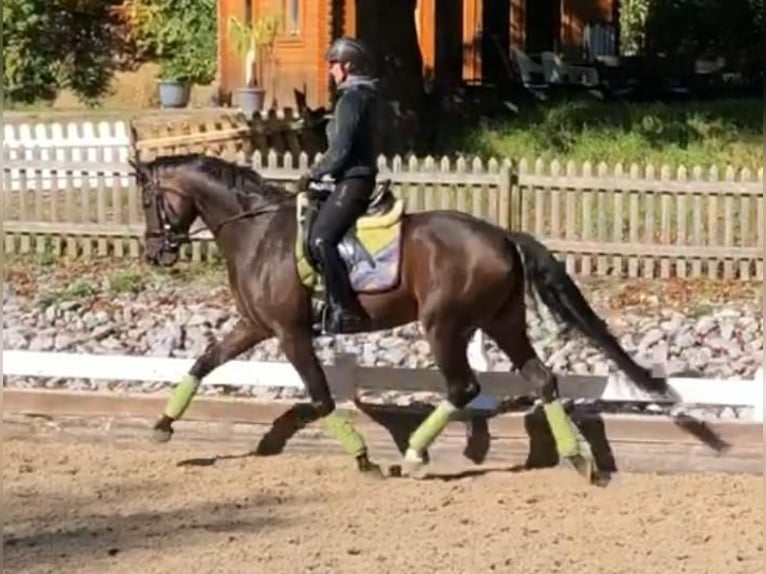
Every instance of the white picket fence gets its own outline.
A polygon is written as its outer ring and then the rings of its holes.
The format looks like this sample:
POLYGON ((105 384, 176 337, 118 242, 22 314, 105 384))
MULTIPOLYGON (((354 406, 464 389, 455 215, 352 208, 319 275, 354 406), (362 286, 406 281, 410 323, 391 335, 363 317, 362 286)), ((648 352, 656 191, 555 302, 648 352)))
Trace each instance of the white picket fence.
POLYGON ((103 120, 94 122, 88 121, 66 122, 8 123, 3 125, 3 145, 12 148, 41 146, 39 147, 117 147, 130 145, 129 130, 128 123, 121 120, 103 120))
MULTIPOLYGON (((3 375, 8 376, 174 383, 192 366, 194 359, 118 355, 11 350, 3 352, 3 375)), ((763 423, 763 368, 753 380, 719 380, 704 378, 670 377, 668 383, 684 405, 695 405, 751 408, 753 412, 751 422, 763 423)), ((223 364, 204 379, 203 384, 233 387, 286 388, 303 389, 304 385, 294 368, 288 362, 235 360, 223 364)), ((662 403, 663 399, 644 393, 620 374, 603 377, 585 377, 591 384, 580 386, 574 398, 596 399, 607 402, 662 403)), ((364 367, 357 365, 354 355, 345 355, 345 359, 326 366, 328 377, 361 386, 373 379, 386 381, 390 390, 398 390, 397 378, 412 374, 412 370, 377 367, 364 367)), ((475 338, 473 351, 469 356, 475 369, 488 369, 478 373, 480 383, 485 384, 488 377, 501 374, 489 372, 491 365, 478 359, 483 353, 475 338)), ((497 404, 496 398, 485 392, 474 400, 471 406, 480 409, 493 409, 497 404)), ((508 391, 522 389, 526 386, 516 376, 502 373, 508 380, 508 391)), ((417 377, 440 377, 436 370, 422 369, 416 372, 417 377)), ((577 378, 564 375, 561 378, 562 388, 566 388, 566 378, 577 378)))
MULTIPOLYGON (((57 161, 69 163, 111 164, 120 163, 125 165, 125 171, 129 173, 127 161, 130 151, 129 122, 118 120, 103 120, 101 121, 88 121, 20 123, 8 123, 3 125, 3 146, 8 152, 9 159, 32 161, 57 161)), ((66 185, 67 174, 61 172, 53 173, 49 170, 42 169, 35 187, 48 190, 62 188, 66 185)), ((94 187, 105 180, 94 173, 87 175, 75 173, 71 177, 72 184, 78 187, 94 187)), ((4 189, 18 190, 20 185, 20 169, 11 169, 7 173, 4 189)), ((105 183, 110 186, 114 184, 115 177, 123 187, 130 184, 130 176, 126 174, 120 175, 106 173, 105 183)))

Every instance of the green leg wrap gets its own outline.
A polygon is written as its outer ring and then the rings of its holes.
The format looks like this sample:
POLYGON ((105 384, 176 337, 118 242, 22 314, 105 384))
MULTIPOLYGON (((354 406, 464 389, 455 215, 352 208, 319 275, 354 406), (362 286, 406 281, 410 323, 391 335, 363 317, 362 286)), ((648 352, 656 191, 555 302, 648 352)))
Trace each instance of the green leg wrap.
POLYGON ((172 419, 176 420, 182 416, 188 407, 196 393, 199 387, 200 381, 195 377, 190 374, 186 374, 182 378, 180 382, 174 389, 165 409, 164 414, 172 419))
POLYGON ((564 410, 563 406, 560 401, 557 399, 549 403, 544 403, 543 408, 549 425, 557 447, 558 452, 561 456, 570 457, 579 454, 579 446, 577 438, 579 432, 569 418, 564 410))
POLYGON ((356 457, 366 452, 367 448, 364 439, 355 428, 350 420, 343 417, 334 411, 321 419, 321 424, 324 430, 337 439, 345 451, 350 455, 356 457))
POLYGON ((421 424, 413 433, 409 440, 409 447, 419 453, 430 446, 447 425, 452 414, 458 410, 454 405, 447 401, 442 401, 421 424))

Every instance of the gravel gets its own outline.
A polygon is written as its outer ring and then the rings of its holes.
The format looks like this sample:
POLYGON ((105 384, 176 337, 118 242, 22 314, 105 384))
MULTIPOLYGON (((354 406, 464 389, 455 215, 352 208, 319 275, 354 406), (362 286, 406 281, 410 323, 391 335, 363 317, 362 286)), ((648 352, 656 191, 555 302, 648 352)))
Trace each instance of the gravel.
MULTIPOLYGON (((132 292, 118 293, 96 289, 68 296, 56 290, 57 296, 31 297, 18 293, 13 284, 5 283, 3 297, 3 349, 194 358, 200 354, 212 338, 218 338, 233 326, 238 316, 226 289, 219 288, 213 292, 182 285, 155 285, 132 292)), ((705 306, 695 314, 682 314, 670 308, 648 313, 627 310, 616 315, 602 315, 627 351, 645 364, 664 362, 667 374, 693 373, 697 376, 715 378, 752 378, 763 359, 763 332, 761 308, 757 301, 740 300, 705 306)), ((428 345, 417 323, 412 323, 396 329, 364 335, 317 339, 315 344, 321 361, 333 363, 336 352, 356 353, 360 365, 435 369, 428 345)), ((534 313, 529 312, 529 332, 538 352, 555 371, 579 374, 607 374, 616 370, 614 364, 580 336, 565 338, 551 333, 547 324, 534 313)), ((4 386, 110 390, 154 392, 168 387, 162 383, 45 379, 4 377, 4 386)), ((240 356, 238 360, 285 361, 276 340, 268 340, 240 356)), ((303 395, 300 391, 285 389, 242 389, 242 393, 273 399, 294 399, 303 395)), ((497 371, 507 371, 511 364, 492 342, 487 341, 487 354, 497 371)), ((207 394, 223 394, 229 390, 211 387, 202 387, 207 394)), ((594 303, 598 312, 606 312, 594 303)))

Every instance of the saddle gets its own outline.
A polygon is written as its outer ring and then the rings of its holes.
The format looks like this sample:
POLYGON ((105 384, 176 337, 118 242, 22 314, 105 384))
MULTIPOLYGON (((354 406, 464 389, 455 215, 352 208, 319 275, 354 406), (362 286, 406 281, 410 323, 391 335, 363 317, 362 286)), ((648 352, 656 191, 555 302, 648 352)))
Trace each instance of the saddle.
MULTIPOLYGON (((404 200, 397 198, 392 191, 390 179, 377 183, 365 212, 347 232, 337 247, 340 256, 347 268, 353 289, 358 293, 369 293, 385 291, 395 286, 398 280, 400 257, 401 225, 405 210, 404 200)), ((297 234, 295 245, 296 262, 301 282, 316 293, 323 290, 319 265, 314 257, 308 240, 313 223, 322 205, 334 188, 333 182, 311 182, 308 191, 298 193, 296 204, 297 234)))
MULTIPOLYGON (((337 247, 342 259, 349 264, 362 258, 373 264, 372 255, 368 253, 357 236, 359 227, 369 227, 370 223, 375 224, 374 220, 392 212, 396 206, 397 199, 391 190, 391 179, 376 183, 366 211, 348 231, 337 247)), ((307 260, 315 271, 319 271, 318 264, 314 257, 309 240, 312 225, 323 204, 335 188, 335 183, 330 181, 311 182, 306 196, 308 201, 304 214, 298 218, 303 220, 303 252, 307 260)))

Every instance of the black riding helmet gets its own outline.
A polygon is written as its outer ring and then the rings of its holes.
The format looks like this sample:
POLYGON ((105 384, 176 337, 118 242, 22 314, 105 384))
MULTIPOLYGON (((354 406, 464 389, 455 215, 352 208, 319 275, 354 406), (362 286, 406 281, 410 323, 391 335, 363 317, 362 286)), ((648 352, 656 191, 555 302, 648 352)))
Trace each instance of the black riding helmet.
POLYGON ((334 63, 349 64, 349 72, 359 73, 367 71, 370 61, 369 53, 361 43, 353 38, 345 37, 340 37, 333 42, 326 52, 325 58, 328 63, 334 63))

